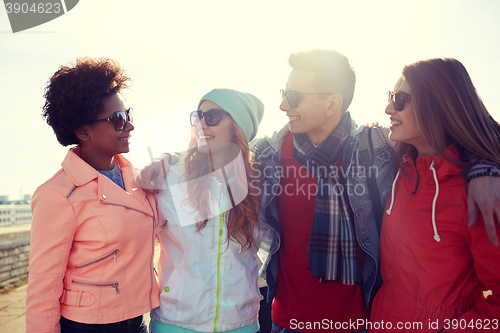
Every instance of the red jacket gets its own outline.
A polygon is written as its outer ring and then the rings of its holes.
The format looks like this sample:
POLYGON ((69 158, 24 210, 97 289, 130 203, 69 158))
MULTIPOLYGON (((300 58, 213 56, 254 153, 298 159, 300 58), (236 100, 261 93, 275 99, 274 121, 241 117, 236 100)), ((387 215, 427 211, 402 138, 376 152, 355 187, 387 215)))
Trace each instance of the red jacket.
MULTIPOLYGON (((402 173, 397 175, 393 194, 388 201, 384 215, 381 236, 381 267, 384 284, 374 299, 369 327, 371 332, 390 331, 402 327, 399 331, 416 332, 432 332, 461 327, 460 332, 477 332, 480 325, 492 332, 498 331, 500 314, 500 247, 494 247, 489 240, 481 216, 473 227, 467 227, 467 200, 462 173, 463 167, 457 166, 438 156, 417 157, 416 163, 407 156, 404 166, 412 178, 407 177, 402 173), (482 293, 490 289, 494 293, 485 300, 482 293)), ((453 146, 447 153, 456 157, 456 152, 453 146)), ((500 229, 497 225, 497 236, 500 229)))
POLYGON ((61 316, 77 322, 96 324, 118 322, 144 314, 159 305, 158 287, 153 272, 153 259, 156 217, 157 213, 154 198, 136 186, 130 163, 119 154, 114 157, 122 172, 126 192, 78 157, 79 148, 70 150, 62 164, 62 169, 35 191, 32 204, 33 217, 31 233, 29 279, 27 293, 26 326, 27 332, 60 332, 59 320, 61 316))

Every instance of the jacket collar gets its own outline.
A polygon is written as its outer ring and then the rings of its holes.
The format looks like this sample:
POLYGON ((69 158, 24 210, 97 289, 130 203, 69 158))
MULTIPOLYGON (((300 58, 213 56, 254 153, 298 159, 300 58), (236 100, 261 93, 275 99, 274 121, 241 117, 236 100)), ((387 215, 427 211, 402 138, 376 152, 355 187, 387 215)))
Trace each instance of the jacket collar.
POLYGON ((362 132, 365 128, 364 126, 358 126, 352 117, 351 116, 351 120, 350 135, 353 137, 357 136, 358 134, 362 132))
MULTIPOLYGON (((443 181, 455 177, 457 173, 461 173, 465 167, 462 165, 458 165, 450 162, 438 155, 428 156, 424 156, 416 157, 410 154, 405 154, 404 158, 406 167, 414 172, 417 170, 421 173, 425 173, 429 170, 432 163, 434 163, 434 167, 437 172, 438 180, 443 181)), ((455 144, 452 144, 446 148, 444 152, 446 156, 450 158, 459 162, 461 161, 459 153, 457 148, 455 144)))
POLYGON ((99 176, 99 172, 92 167, 81 158, 81 152, 80 147, 74 147, 69 150, 66 156, 61 165, 64 170, 73 183, 77 186, 81 186, 86 184, 99 176))
POLYGON ((290 133, 289 126, 287 123, 282 129, 277 132, 274 132, 271 137, 266 136, 265 138, 271 147, 276 151, 278 151, 282 146, 286 136, 290 133))
POLYGON ((136 184, 132 170, 132 166, 128 160, 120 155, 115 155, 115 161, 122 171, 123 178, 126 191, 124 191, 117 185, 107 177, 99 172, 87 163, 80 157, 81 152, 79 147, 74 147, 69 150, 65 158, 61 164, 65 172, 76 187, 82 186, 96 179, 98 180, 97 184, 97 193, 100 201, 106 204, 125 206, 132 209, 143 212, 149 215, 154 215, 152 208, 145 211, 146 206, 149 208, 146 197, 136 184))
MULTIPOLYGON (((452 179, 456 179, 458 174, 460 176, 465 166, 452 163, 438 155, 416 157, 416 155, 406 153, 404 156, 404 162, 403 166, 407 171, 411 178, 415 179, 414 191, 410 195, 414 195, 418 190, 423 177, 432 184, 435 181, 442 183, 452 179), (433 173, 432 169, 434 169, 435 175, 433 173)), ((444 152, 446 156, 447 156, 453 160, 460 161, 460 156, 455 144, 451 144, 444 152)), ((462 176, 457 178, 461 180, 462 176)))

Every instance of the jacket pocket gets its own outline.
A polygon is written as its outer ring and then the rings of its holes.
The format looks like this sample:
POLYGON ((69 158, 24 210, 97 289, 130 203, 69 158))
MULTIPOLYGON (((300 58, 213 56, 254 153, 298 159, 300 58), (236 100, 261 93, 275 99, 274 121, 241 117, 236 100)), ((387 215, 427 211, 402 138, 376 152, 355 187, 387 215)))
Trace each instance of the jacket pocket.
POLYGON ((118 282, 112 283, 106 283, 108 284, 102 283, 91 283, 78 281, 72 280, 72 283, 84 285, 98 287, 114 287, 115 289, 117 294, 120 294, 120 291, 118 287, 118 282))
POLYGON ((94 294, 86 292, 80 291, 73 291, 64 289, 62 295, 60 299, 60 303, 68 306, 83 307, 88 307, 93 305, 96 301, 94 294))
POLYGON ((119 251, 118 249, 117 249, 112 252, 102 257, 83 264, 75 265, 75 268, 80 268, 88 266, 99 262, 114 255, 114 262, 117 262, 117 255, 119 251))

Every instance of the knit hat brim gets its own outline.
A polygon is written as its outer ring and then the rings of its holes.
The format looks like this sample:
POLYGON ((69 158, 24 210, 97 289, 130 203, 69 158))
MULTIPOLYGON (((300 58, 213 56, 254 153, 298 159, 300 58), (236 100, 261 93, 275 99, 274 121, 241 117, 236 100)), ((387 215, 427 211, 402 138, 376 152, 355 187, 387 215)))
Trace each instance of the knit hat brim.
POLYGON ((198 109, 199 109, 203 101, 208 100, 216 104, 225 111, 229 113, 238 126, 243 130, 247 138, 248 142, 252 141, 255 137, 257 133, 259 125, 262 119, 264 111, 264 105, 259 99, 251 94, 230 89, 215 89, 202 96, 198 105, 198 109))

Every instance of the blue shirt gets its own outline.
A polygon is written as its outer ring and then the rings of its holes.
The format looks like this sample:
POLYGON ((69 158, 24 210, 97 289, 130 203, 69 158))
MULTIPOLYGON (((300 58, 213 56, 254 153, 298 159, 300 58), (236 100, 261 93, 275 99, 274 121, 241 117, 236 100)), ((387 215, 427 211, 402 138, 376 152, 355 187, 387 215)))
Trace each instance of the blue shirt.
POLYGON ((97 171, 99 172, 107 177, 124 190, 125 190, 125 188, 123 178, 121 171, 116 162, 114 162, 114 166, 111 170, 107 171, 99 170, 97 171))

